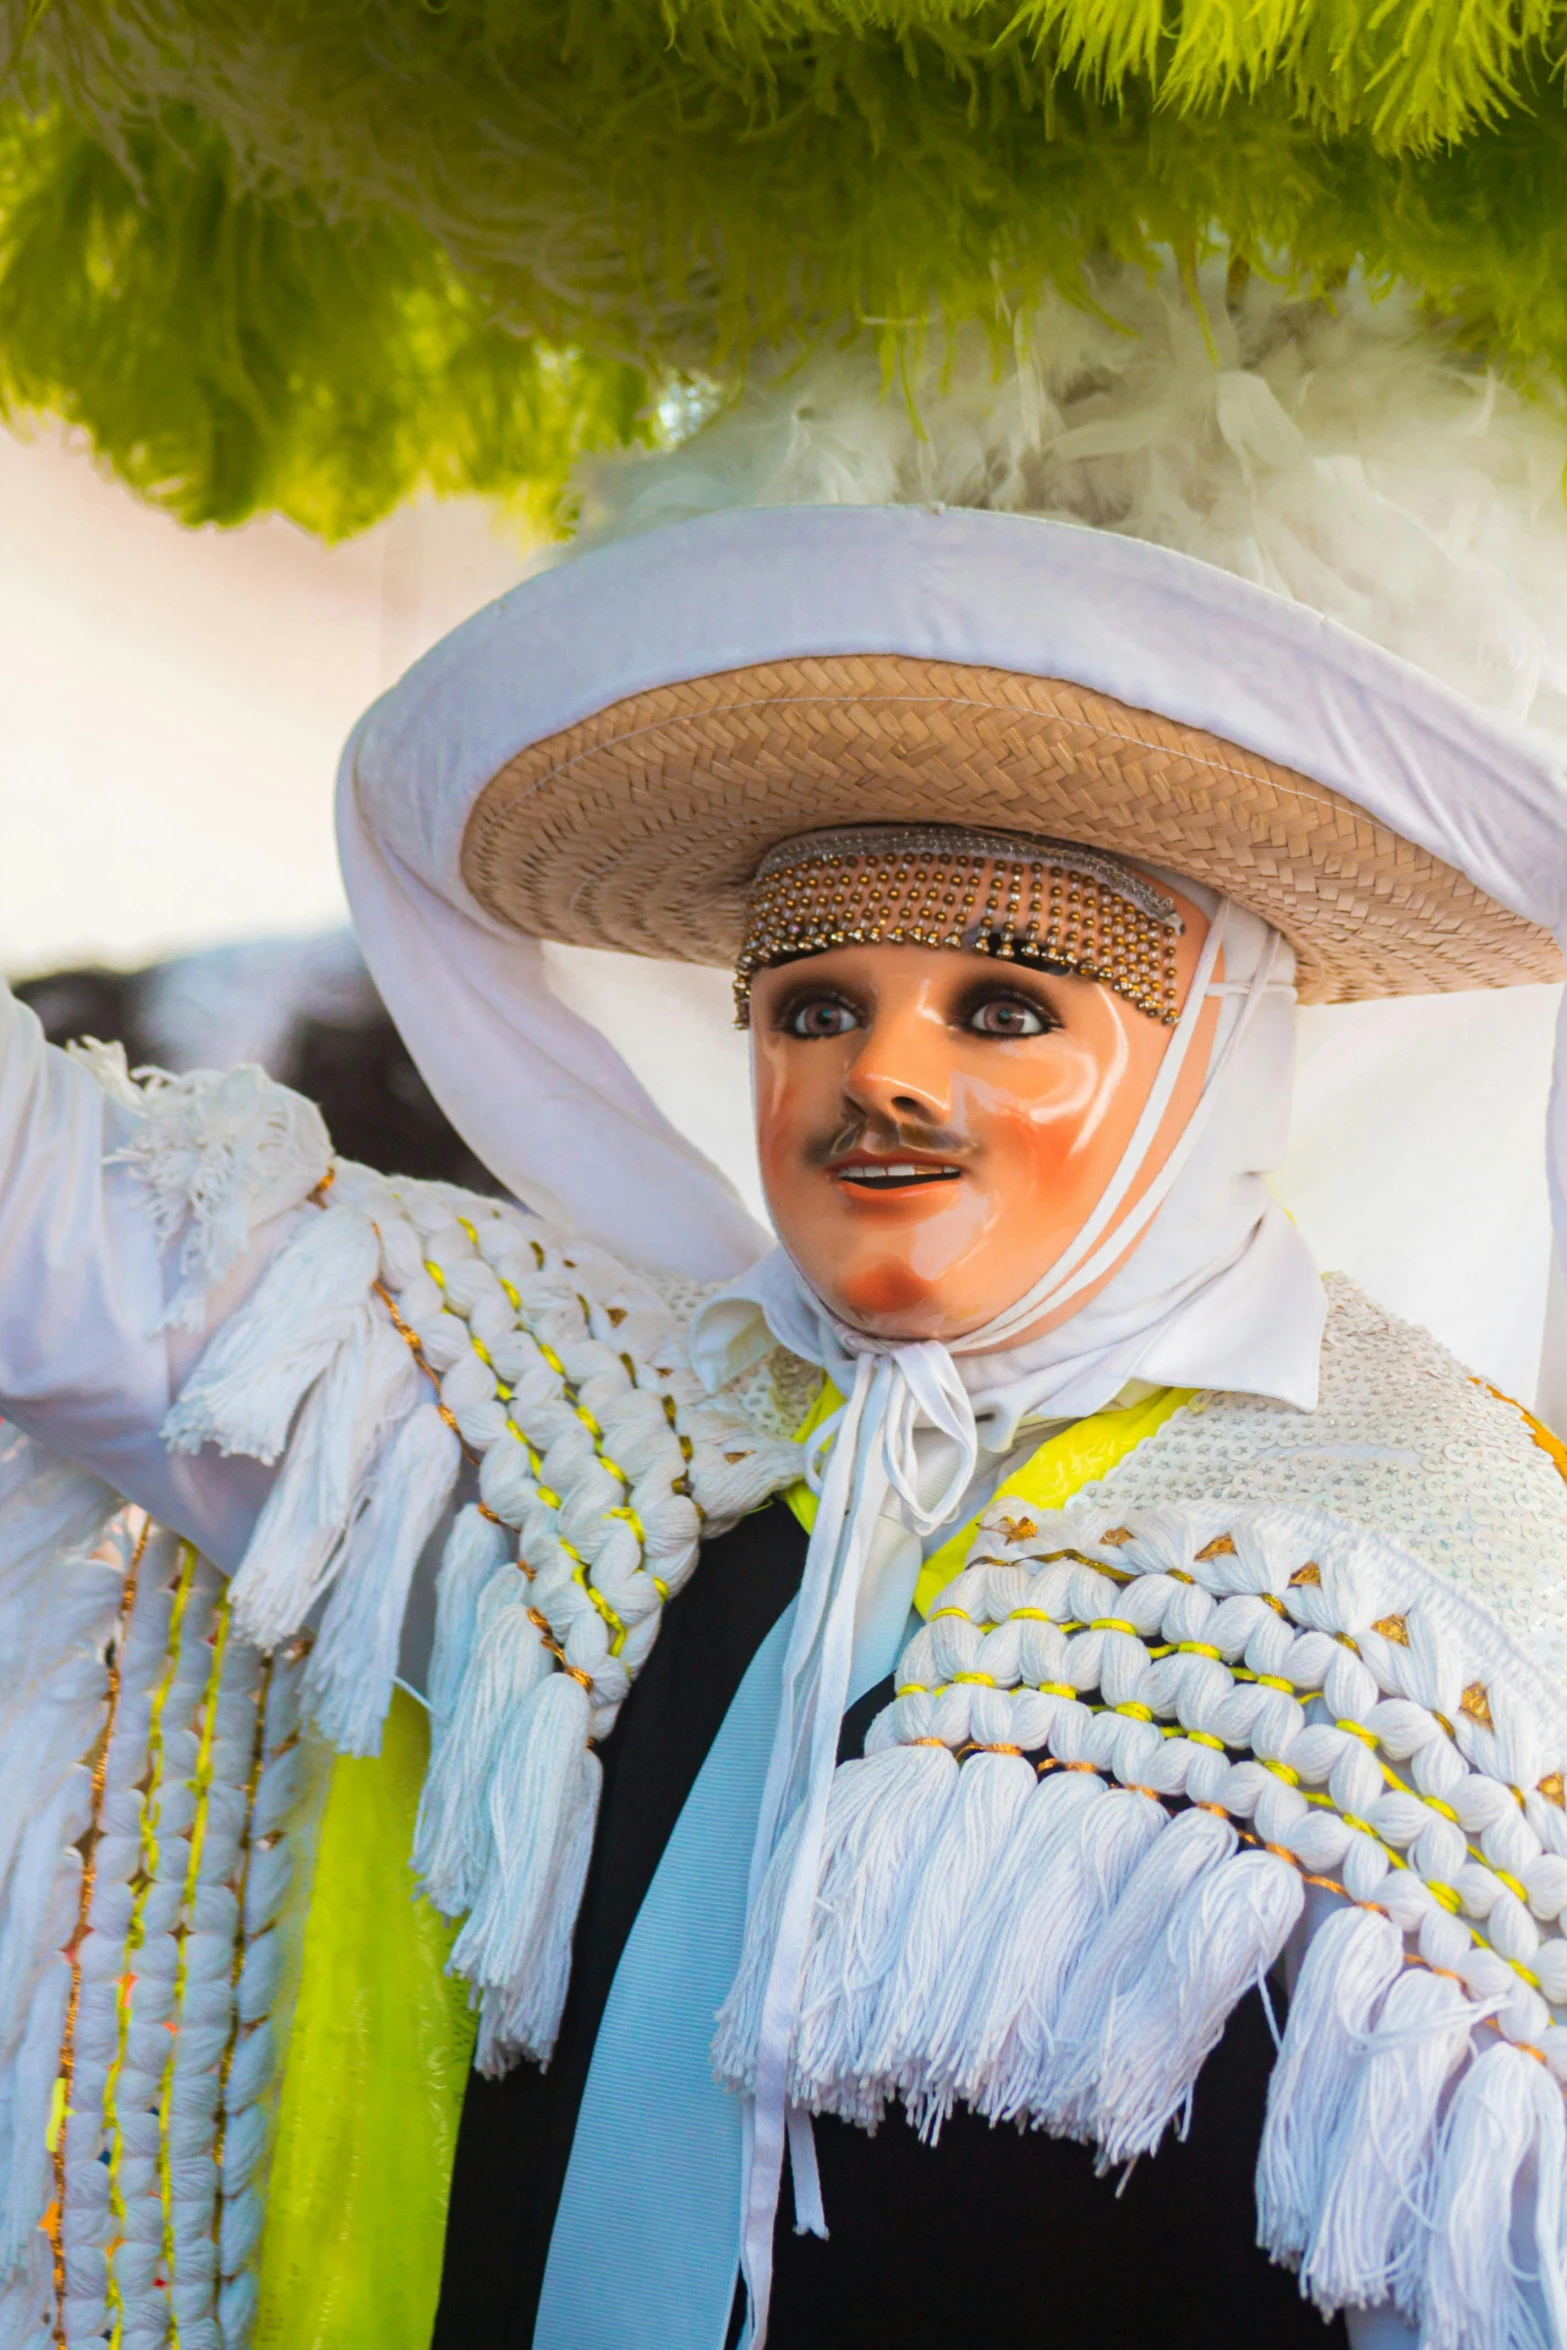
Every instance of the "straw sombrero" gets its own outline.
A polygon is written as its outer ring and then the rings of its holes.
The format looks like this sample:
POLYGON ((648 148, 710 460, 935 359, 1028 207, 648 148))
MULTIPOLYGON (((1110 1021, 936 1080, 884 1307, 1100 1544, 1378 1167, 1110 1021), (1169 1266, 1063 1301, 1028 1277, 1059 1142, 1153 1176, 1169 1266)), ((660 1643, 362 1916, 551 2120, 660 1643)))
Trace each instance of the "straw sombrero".
POLYGON ((769 847, 801 832, 866 821, 947 821, 1052 836, 1139 857, 1210 885, 1266 918, 1294 945, 1304 1000, 1331 1001, 1556 979, 1567 878, 1567 797, 1553 750, 1377 646, 1266 590, 1168 549, 1077 526, 974 509, 845 506, 747 509, 705 516, 601 547, 528 582, 441 645, 368 719, 351 751, 352 785, 376 831, 494 923, 538 937, 718 966, 735 960, 749 883, 769 847))

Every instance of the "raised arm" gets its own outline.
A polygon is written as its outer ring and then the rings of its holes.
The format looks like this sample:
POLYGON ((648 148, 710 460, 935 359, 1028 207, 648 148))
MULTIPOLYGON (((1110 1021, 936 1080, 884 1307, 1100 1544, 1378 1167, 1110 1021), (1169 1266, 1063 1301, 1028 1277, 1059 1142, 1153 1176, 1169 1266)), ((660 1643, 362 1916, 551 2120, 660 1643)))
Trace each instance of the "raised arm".
POLYGON ((252 1067, 132 1085, 117 1047, 66 1053, 48 1044, 35 1016, 0 987, 0 1415, 91 1471, 229 1567, 239 1564, 271 1476, 256 1463, 211 1452, 170 1456, 159 1430, 207 1335, 243 1300, 327 1173, 331 1148, 321 1118, 308 1104, 252 1067))

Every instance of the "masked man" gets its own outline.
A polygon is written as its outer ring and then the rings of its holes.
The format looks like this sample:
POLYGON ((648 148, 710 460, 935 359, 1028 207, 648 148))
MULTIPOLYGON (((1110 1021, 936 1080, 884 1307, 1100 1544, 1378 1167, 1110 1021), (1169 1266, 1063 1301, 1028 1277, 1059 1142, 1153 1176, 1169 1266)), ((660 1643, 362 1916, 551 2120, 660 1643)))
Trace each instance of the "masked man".
MULTIPOLYGON (((344 761, 343 866, 368 964, 443 1108, 526 1210, 337 1163, 313 1112, 253 1073, 132 1085, 107 1055, 73 1066, 15 1017, 5 1047, 8 1287, 0 1343, 9 1453, 3 2087, 5 2343, 250 2339, 275 2071, 297 2100, 309 2050, 284 2032, 311 1793, 301 1711, 345 1754, 374 1752, 399 1674, 428 1700, 431 1746, 413 1858, 480 2010, 433 2339, 469 2350, 908 2343, 1098 2327, 1117 2344, 1566 2343, 1567 1494, 1553 1438, 1312 1262, 1260 1179, 1283 1145, 1293 1003, 1552 977, 1567 886, 1567 826, 1551 741, 1385 649, 1400 613, 1360 584, 1362 631, 1187 553, 998 507, 1008 386, 923 426, 970 503, 916 504, 896 474, 857 504, 758 468, 756 505, 704 443, 652 470, 651 505, 729 507, 649 531, 646 511, 460 629, 368 716, 344 761), (776 1249, 539 974, 548 937, 735 969, 776 1249), (427 1629, 418 1560, 457 1500, 427 1629)), ((322 1845, 296 2014, 307 2016, 314 1923, 335 1896, 322 1845)), ((320 2068, 308 2086, 325 2129, 342 2089, 320 2068)))

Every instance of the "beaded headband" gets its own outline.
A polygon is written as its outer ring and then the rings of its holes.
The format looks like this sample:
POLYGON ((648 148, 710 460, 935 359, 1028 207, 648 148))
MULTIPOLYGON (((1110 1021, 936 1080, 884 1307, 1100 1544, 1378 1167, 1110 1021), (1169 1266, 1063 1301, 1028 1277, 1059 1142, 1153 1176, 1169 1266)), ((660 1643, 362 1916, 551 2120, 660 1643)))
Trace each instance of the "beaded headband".
POLYGON ((1167 1026, 1178 1018, 1174 940, 1183 928, 1173 902, 1141 874, 1109 855, 1055 839, 943 826, 870 825, 804 834, 776 846, 762 861, 753 884, 735 982, 736 1026, 748 1026, 750 985, 754 972, 851 943, 911 944, 987 954, 1101 982, 1167 1026))

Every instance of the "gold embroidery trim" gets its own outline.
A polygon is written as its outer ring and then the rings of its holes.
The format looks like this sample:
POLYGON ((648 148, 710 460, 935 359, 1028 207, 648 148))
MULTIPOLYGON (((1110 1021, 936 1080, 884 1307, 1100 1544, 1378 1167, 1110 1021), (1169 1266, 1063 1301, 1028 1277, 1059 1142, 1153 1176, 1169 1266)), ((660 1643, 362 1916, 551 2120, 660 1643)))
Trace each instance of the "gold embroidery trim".
POLYGON ((75 1924, 65 1952, 70 1971, 70 1987, 46 2142, 52 2164, 53 2198, 41 2224, 50 2242, 55 2309, 53 2337, 58 2350, 67 2350, 64 2310, 66 2279, 63 2232, 66 2192, 66 2145, 82 1985, 80 1952, 88 1930, 96 1877, 96 1846, 99 1839, 110 1752, 116 1724, 121 1688, 121 1654, 135 1600, 141 1564, 152 1526, 144 1517, 126 1571, 107 1663, 105 1713, 91 1776, 90 1824, 83 1840, 83 1864, 75 1924))

